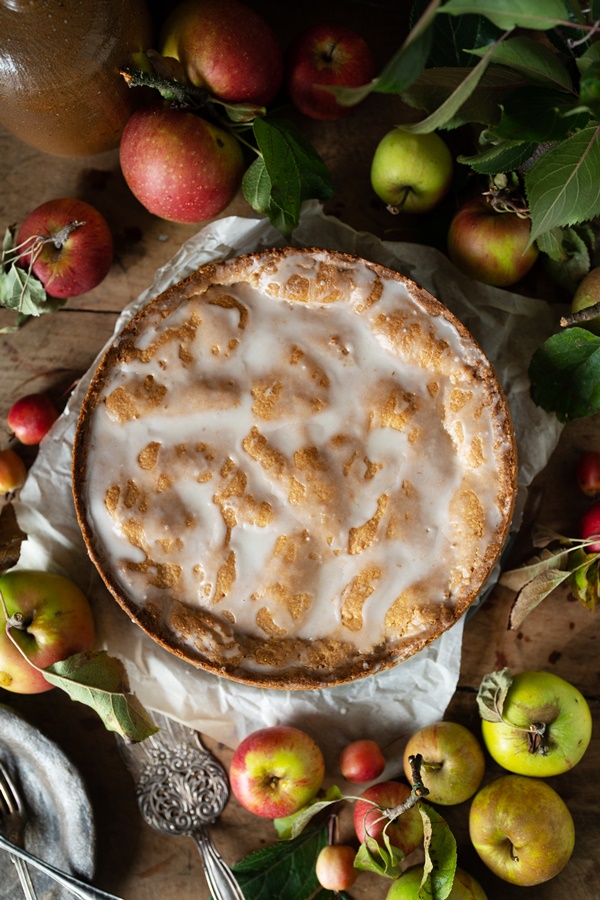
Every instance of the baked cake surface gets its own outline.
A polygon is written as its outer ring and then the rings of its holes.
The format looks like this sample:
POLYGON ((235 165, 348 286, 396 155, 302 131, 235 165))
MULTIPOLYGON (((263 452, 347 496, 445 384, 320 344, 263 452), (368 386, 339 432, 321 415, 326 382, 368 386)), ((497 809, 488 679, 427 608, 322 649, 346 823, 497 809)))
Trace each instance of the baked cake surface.
POLYGON ((166 648, 199 667, 240 681, 278 688, 315 688, 364 677, 409 657, 450 627, 472 603, 498 557, 511 521, 516 481, 515 441, 506 401, 490 364, 469 333, 435 298, 396 272, 343 253, 285 247, 208 265, 154 299, 124 328, 105 355, 93 379, 81 411, 74 447, 73 478, 76 510, 88 551, 110 591, 134 621, 166 648))

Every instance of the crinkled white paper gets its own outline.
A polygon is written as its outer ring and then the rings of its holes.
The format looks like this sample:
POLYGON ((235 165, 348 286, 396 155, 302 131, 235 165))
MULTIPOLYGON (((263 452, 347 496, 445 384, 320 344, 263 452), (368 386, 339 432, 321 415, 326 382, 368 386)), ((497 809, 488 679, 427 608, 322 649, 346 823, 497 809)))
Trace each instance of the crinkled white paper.
MULTIPOLYGON (((158 646, 132 622, 109 595, 87 555, 76 520, 71 491, 71 453, 77 417, 95 364, 72 395, 67 408, 43 442, 16 507, 19 524, 29 537, 23 545, 19 568, 57 569, 76 581, 89 596, 96 618, 99 645, 125 662, 133 690, 145 706, 172 716, 232 748, 251 730, 278 723, 296 724, 316 736, 328 759, 335 759, 343 743, 370 735, 374 724, 382 746, 442 717, 458 683, 464 622, 458 622, 429 647, 392 669, 350 684, 314 691, 283 691, 254 688, 198 670, 158 646)), ((318 202, 306 203, 292 244, 341 250, 395 268, 418 283, 447 305, 474 335, 493 364, 507 394, 517 435, 520 461, 516 521, 520 516, 527 487, 547 462, 560 434, 560 425, 531 402, 526 371, 532 352, 554 328, 553 314, 547 303, 478 284, 462 276, 443 254, 434 249, 410 243, 383 242, 371 234, 357 232, 334 218, 325 216, 318 202)), ((228 217, 208 225, 182 246, 170 262, 156 273, 154 284, 122 312, 114 333, 147 301, 206 262, 286 243, 266 219, 228 217)), ((385 772, 390 776, 401 770, 399 758, 385 772)))

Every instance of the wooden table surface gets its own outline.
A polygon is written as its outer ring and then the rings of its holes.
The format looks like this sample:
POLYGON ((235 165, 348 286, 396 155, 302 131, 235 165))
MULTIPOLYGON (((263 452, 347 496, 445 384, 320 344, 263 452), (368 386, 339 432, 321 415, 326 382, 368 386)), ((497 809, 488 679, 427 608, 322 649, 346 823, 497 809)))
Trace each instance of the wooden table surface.
MULTIPOLYGON (((69 301, 61 311, 32 320, 16 333, 0 334, 0 421, 4 419, 12 402, 24 393, 46 390, 60 403, 64 392, 87 368, 111 334, 118 312, 151 284, 155 270, 168 261, 183 242, 197 231, 199 226, 168 223, 149 215, 128 191, 119 170, 117 151, 87 159, 60 159, 42 154, 0 130, 0 153, 4 176, 0 185, 0 224, 18 223, 39 203, 62 196, 76 196, 91 202, 106 216, 116 240, 116 258, 108 278, 90 294, 69 301)), ((513 671, 538 668, 554 672, 578 686, 591 705, 597 730, 585 758, 573 771, 549 780, 571 808, 577 836, 574 854, 566 869, 553 880, 525 892, 530 900, 594 900, 600 892, 600 802, 597 773, 600 763, 600 667, 597 641, 599 620, 560 588, 529 617, 518 633, 506 630, 511 597, 505 589, 497 587, 479 612, 466 621, 459 685, 446 716, 479 731, 475 694, 483 674, 508 665, 513 671)), ((196 850, 190 840, 162 837, 145 825, 139 816, 131 781, 118 756, 114 737, 105 731, 96 715, 57 690, 41 696, 19 696, 0 690, 0 701, 18 710, 63 748, 83 775, 92 801, 97 830, 96 885, 129 900, 209 898, 196 850)), ((342 123, 303 126, 333 172, 336 192, 325 208, 352 226, 390 240, 430 241, 420 222, 392 218, 372 192, 367 172, 375 145, 402 113, 394 97, 374 97, 342 123)), ((533 517, 564 533, 574 533, 585 502, 575 483, 573 469, 580 451, 600 447, 600 417, 594 417, 567 425, 546 470, 536 478, 512 562, 523 560, 529 550, 530 528, 533 517)), ((276 839, 271 823, 252 817, 231 800, 215 831, 215 842, 230 864, 276 839)), ((468 803, 443 811, 458 840, 460 865, 478 878, 491 899, 509 900, 526 894, 491 875, 469 844, 467 829, 468 803)), ((385 879, 362 873, 350 895, 361 900, 384 898, 389 885, 385 879)), ((246 216, 254 215, 240 194, 225 213, 246 216)), ((232 751, 208 742, 226 766, 232 751)), ((486 781, 502 773, 489 759, 486 781)), ((0 327, 13 322, 13 314, 1 310, 0 327)), ((0 426, 0 445, 9 443, 8 428, 0 426)), ((33 453, 18 448, 30 463, 33 453)))

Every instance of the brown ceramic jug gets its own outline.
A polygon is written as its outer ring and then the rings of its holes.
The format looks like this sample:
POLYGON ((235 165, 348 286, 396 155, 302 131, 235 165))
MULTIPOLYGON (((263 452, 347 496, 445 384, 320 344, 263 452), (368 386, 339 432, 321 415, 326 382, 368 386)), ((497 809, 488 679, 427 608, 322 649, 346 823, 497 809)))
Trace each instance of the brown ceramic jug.
POLYGON ((43 151, 60 156, 75 157, 96 154, 116 147, 125 124, 138 101, 138 90, 128 88, 119 72, 120 68, 133 65, 136 54, 152 46, 152 32, 149 12, 145 0, 0 0, 0 123, 27 143, 43 151))

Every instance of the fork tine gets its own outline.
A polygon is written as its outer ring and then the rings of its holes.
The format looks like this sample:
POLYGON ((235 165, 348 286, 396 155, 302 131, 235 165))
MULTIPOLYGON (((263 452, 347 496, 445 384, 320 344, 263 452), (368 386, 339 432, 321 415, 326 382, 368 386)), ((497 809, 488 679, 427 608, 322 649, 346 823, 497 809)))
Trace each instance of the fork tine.
MULTIPOLYGON (((8 820, 13 820, 12 825, 14 832, 8 834, 9 839, 21 845, 20 837, 23 824, 24 807, 17 789, 7 769, 0 759, 0 795, 6 810, 6 816, 8 820)), ((28 868, 24 862, 12 854, 11 859, 15 865, 24 895, 27 900, 36 900, 37 896, 32 883, 28 868)))
POLYGON ((0 792, 7 808, 8 813, 22 812, 22 804, 19 795, 8 771, 0 760, 0 792))

